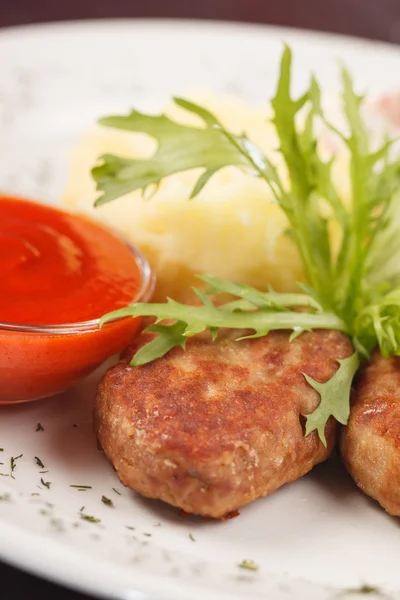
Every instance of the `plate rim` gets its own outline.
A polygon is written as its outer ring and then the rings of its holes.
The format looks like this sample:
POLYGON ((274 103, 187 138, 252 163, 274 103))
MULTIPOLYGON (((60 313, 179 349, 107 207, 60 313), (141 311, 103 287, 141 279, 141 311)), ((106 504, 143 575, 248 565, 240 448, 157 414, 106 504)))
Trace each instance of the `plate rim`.
POLYGON ((173 29, 177 27, 188 28, 216 30, 236 30, 244 33, 267 32, 284 37, 288 36, 308 43, 327 42, 331 44, 343 44, 361 48, 365 46, 388 51, 400 55, 400 43, 372 39, 361 36, 355 36, 333 32, 326 32, 322 30, 278 25, 263 23, 217 19, 217 20, 176 18, 128 18, 82 19, 58 20, 47 22, 38 22, 0 27, 0 40, 9 37, 17 37, 21 35, 40 35, 54 31, 90 28, 107 28, 111 26, 116 28, 136 26, 147 27, 156 29, 163 28, 173 29))

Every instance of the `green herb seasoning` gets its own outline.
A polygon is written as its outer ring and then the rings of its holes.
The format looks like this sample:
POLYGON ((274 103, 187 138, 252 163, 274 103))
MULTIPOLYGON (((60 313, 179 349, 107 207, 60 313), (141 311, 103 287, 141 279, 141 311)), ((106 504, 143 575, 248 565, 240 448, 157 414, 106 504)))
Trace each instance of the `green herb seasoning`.
POLYGON ((356 595, 369 595, 373 594, 375 595, 382 596, 382 592, 377 587, 366 584, 365 584, 358 588, 353 588, 345 590, 346 595, 347 594, 356 595))
POLYGON ((14 474, 14 472, 16 468, 16 461, 23 457, 23 454, 21 454, 15 457, 11 457, 10 462, 10 477, 14 479, 15 479, 14 474))
POLYGON ((109 507, 114 508, 114 504, 113 504, 112 500, 107 497, 103 495, 101 499, 104 504, 109 507))
POLYGON ((40 479, 42 485, 48 489, 50 489, 51 483, 50 481, 46 482, 45 482, 43 478, 40 479))
POLYGON ((42 425, 40 424, 42 423, 38 423, 36 428, 36 432, 43 431, 44 431, 44 429, 42 425))
POLYGON ((40 459, 41 458, 39 458, 35 456, 35 458, 34 456, 37 466, 41 468, 41 469, 45 469, 45 465, 43 463, 40 459))
POLYGON ((238 566, 243 569, 249 570, 252 571, 258 571, 259 567, 258 566, 254 561, 250 560, 243 560, 238 566))
POLYGON ((88 522, 93 523, 100 523, 101 521, 102 520, 91 515, 88 515, 82 512, 79 513, 81 519, 88 522))

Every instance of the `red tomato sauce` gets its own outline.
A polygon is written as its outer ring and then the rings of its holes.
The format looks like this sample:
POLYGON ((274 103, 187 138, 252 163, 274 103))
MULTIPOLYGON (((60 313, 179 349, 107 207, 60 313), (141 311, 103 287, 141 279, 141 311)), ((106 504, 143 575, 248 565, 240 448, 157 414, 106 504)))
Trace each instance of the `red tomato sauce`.
POLYGON ((0 322, 8 322, 30 324, 55 324, 79 322, 98 318, 110 311, 130 304, 137 294, 141 284, 141 277, 138 265, 130 248, 106 230, 88 219, 35 203, 7 197, 0 197, 0 322))
POLYGON ((34 400, 61 392, 92 371, 105 360, 125 348, 132 340, 140 325, 140 319, 126 318, 107 324, 101 330, 95 325, 75 327, 70 326, 61 331, 63 324, 80 323, 96 319, 110 311, 127 305, 136 299, 142 288, 142 272, 132 250, 118 238, 89 219, 23 200, 0 196, 0 404, 34 400), (16 331, 15 324, 38 326, 33 328, 28 326, 16 331), (54 325, 53 330, 45 327, 49 325, 54 325))

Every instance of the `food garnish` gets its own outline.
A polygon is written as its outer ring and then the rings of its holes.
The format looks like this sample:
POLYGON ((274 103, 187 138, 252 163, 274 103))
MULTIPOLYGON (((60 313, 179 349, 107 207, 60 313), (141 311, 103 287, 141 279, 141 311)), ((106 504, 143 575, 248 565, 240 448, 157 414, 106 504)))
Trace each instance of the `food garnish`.
POLYGON ((81 512, 77 514, 79 514, 81 519, 87 521, 91 523, 100 523, 101 521, 102 520, 91 515, 88 515, 84 513, 81 512))
POLYGON ((243 560, 238 566, 243 569, 244 569, 252 571, 257 571, 259 568, 257 564, 252 560, 243 560))
POLYGON ((23 454, 21 454, 13 458, 12 456, 10 459, 10 477, 14 479, 15 479, 14 474, 14 473, 16 466, 16 461, 23 457, 23 454))
POLYGON ((101 499, 104 504, 109 507, 114 508, 114 504, 113 504, 112 500, 107 497, 103 495, 101 499))
POLYGON ((306 376, 307 381, 320 395, 320 405, 312 414, 306 415, 306 436, 316 429, 323 444, 325 426, 331 414, 344 425, 348 420, 351 383, 360 361, 369 357, 373 349, 378 346, 383 356, 400 355, 400 268, 394 268, 389 260, 400 248, 400 230, 394 218, 394 207, 400 196, 400 163, 393 153, 393 140, 385 140, 379 148, 373 148, 361 111, 363 98, 355 93, 350 74, 342 68, 343 111, 347 124, 347 132, 343 133, 327 121, 322 107, 320 87, 313 76, 307 91, 295 100, 291 94, 292 53, 287 46, 283 53, 277 91, 272 101, 273 119, 288 177, 287 182, 269 157, 245 135, 230 132, 206 109, 185 100, 175 98, 175 104, 202 119, 203 128, 182 125, 163 115, 151 116, 132 111, 128 116, 108 117, 99 121, 103 126, 148 134, 158 142, 156 152, 147 159, 128 159, 111 155, 102 156, 92 173, 100 193, 96 205, 101 205, 137 189, 148 192, 169 175, 194 168, 204 168, 190 197, 194 199, 215 172, 227 166, 236 166, 265 181, 290 224, 287 234, 294 240, 302 260, 307 280, 298 294, 283 294, 270 290, 266 292, 206 275, 199 276, 209 289, 195 289, 201 305, 189 306, 170 299, 164 304, 138 303, 103 316, 102 324, 120 316, 155 316, 156 324, 146 329, 158 335, 134 356, 131 365, 142 365, 161 357, 175 346, 184 348, 188 338, 207 330, 216 338, 219 328, 245 329, 254 332, 237 339, 265 336, 272 330, 283 329, 292 330, 291 341, 306 331, 321 328, 338 330, 350 336, 356 352, 350 358, 340 361, 337 373, 326 383, 319 383, 306 376), (323 160, 315 131, 322 124, 329 128, 347 150, 349 161, 350 199, 341 198, 331 174, 335 159, 323 160), (334 227, 339 233, 339 248, 333 248, 328 232, 334 227), (215 303, 214 295, 229 293, 234 299, 223 303, 215 303))
POLYGON ((34 456, 37 466, 40 467, 41 469, 45 469, 45 465, 43 463, 40 458, 35 456, 35 458, 34 456))
POLYGON ((47 488, 48 489, 50 489, 51 483, 50 481, 46 482, 45 482, 42 477, 40 480, 43 486, 47 488))
POLYGON ((42 423, 38 423, 36 428, 36 432, 43 431, 44 431, 44 429, 42 425, 40 424, 42 423))
POLYGON ((114 492, 115 493, 120 496, 121 496, 121 491, 120 493, 117 489, 113 488, 112 489, 114 492))
POLYGON ((350 588, 345 590, 346 595, 347 594, 362 595, 367 595, 371 594, 380 596, 382 595, 380 589, 374 586, 368 585, 369 584, 365 584, 357 588, 350 588))

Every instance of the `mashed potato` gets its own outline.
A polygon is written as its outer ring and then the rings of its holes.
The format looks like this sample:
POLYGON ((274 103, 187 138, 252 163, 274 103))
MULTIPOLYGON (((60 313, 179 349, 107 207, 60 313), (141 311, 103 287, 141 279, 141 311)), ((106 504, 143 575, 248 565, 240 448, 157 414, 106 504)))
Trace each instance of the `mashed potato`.
MULTIPOLYGON (((178 300, 188 300, 192 297, 191 286, 196 283, 195 274, 205 273, 265 289, 268 284, 279 291, 294 291, 304 276, 300 259, 294 244, 285 234, 288 224, 285 216, 274 200, 266 183, 233 167, 226 168, 215 174, 199 195, 193 201, 188 199, 200 172, 194 171, 174 175, 164 180, 151 199, 143 199, 139 191, 98 208, 93 208, 97 193, 89 171, 99 156, 105 153, 112 153, 127 157, 143 158, 154 152, 154 142, 143 135, 96 127, 85 135, 72 153, 69 180, 62 201, 72 209, 89 213, 105 224, 119 231, 145 253, 157 277, 155 299, 162 300, 168 295, 178 300)), ((259 108, 245 105, 237 100, 197 94, 194 100, 210 109, 229 130, 239 133, 245 131, 250 139, 259 145, 282 169, 281 160, 276 150, 278 143, 274 128, 268 120, 266 105, 259 108)), ((185 123, 198 124, 197 118, 175 106, 167 108, 166 113, 171 117, 185 123)))

